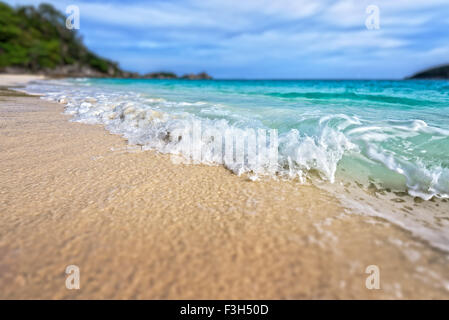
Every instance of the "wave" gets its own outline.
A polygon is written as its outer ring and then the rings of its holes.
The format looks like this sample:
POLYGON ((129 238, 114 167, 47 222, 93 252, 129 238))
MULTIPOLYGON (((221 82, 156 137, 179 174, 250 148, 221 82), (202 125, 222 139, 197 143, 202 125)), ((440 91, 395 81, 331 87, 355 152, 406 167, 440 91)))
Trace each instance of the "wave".
POLYGON ((264 107, 259 109, 244 108, 205 100, 177 101, 142 92, 133 92, 126 88, 93 85, 89 80, 74 81, 44 81, 29 85, 25 91, 46 93, 42 98, 63 103, 67 114, 72 116, 72 121, 104 125, 110 132, 122 135, 131 144, 141 145, 143 149, 152 149, 173 155, 172 160, 213 165, 222 165, 238 175, 247 174, 250 179, 255 180, 265 176, 284 179, 294 179, 304 183, 311 183, 332 193, 351 211, 382 217, 416 234, 436 247, 449 251, 446 227, 441 222, 446 206, 442 203, 440 210, 433 206, 433 198, 449 198, 449 130, 431 125, 420 119, 401 120, 364 117, 362 113, 358 115, 334 112, 297 109, 264 107), (411 195, 406 207, 395 196, 405 194, 411 195), (232 149, 232 158, 215 151, 232 149), (422 208, 416 207, 417 199, 428 200, 422 208), (402 210, 413 207, 412 211, 401 215, 402 210), (274 160, 271 153, 274 144, 276 150, 274 160), (277 129, 274 140, 271 129, 277 129), (194 130, 201 127, 200 133, 194 130))
POLYGON ((404 97, 395 96, 378 94, 366 94, 351 92, 336 92, 332 93, 322 92, 288 92, 284 93, 276 92, 268 93, 264 95, 275 97, 290 99, 298 98, 316 100, 344 100, 365 101, 378 102, 390 104, 397 104, 409 106, 423 106, 431 104, 429 103, 436 104, 428 100, 423 100, 404 97))
MULTIPOLYGON (((388 176, 388 172, 393 172, 403 177, 404 183, 402 187, 412 196, 428 200, 435 196, 442 197, 449 197, 449 164, 446 156, 449 144, 449 131, 431 126, 421 120, 401 120, 369 121, 353 115, 342 114, 322 115, 305 115, 294 123, 292 127, 279 133, 278 139, 277 160, 275 166, 255 161, 261 157, 255 153, 248 153, 248 130, 271 129, 256 118, 235 109, 203 101, 190 102, 182 101, 171 101, 134 92, 123 92, 115 90, 101 90, 88 86, 75 86, 60 82, 48 82, 40 85, 38 90, 47 92, 45 98, 66 103, 65 112, 73 116, 73 121, 102 124, 111 132, 122 135, 132 144, 136 144, 165 153, 189 155, 184 146, 185 141, 176 140, 173 133, 191 131, 192 124, 198 121, 205 132, 219 132, 221 136, 244 137, 239 150, 237 145, 233 148, 244 155, 244 160, 238 163, 227 161, 224 157, 215 155, 216 141, 199 141, 199 147, 203 155, 199 162, 211 164, 221 164, 238 174, 248 173, 255 179, 263 175, 273 175, 304 181, 318 178, 334 184, 338 169, 352 172, 352 168, 341 164, 343 158, 362 162, 369 174, 378 174, 379 169, 384 171, 383 176, 388 176), (442 157, 434 156, 443 149, 442 157)), ((355 179, 362 172, 353 172, 355 179)), ((383 181, 387 187, 389 181, 383 181)))

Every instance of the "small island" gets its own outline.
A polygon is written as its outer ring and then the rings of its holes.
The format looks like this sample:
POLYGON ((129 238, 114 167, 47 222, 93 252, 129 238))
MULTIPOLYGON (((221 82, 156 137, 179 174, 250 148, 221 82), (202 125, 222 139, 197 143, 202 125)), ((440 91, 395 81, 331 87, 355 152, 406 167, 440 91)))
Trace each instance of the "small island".
POLYGON ((210 80, 213 78, 205 72, 203 72, 196 74, 186 74, 180 77, 174 73, 172 72, 154 72, 152 73, 145 74, 142 76, 138 75, 138 74, 133 76, 134 78, 155 79, 177 79, 196 80, 210 80))

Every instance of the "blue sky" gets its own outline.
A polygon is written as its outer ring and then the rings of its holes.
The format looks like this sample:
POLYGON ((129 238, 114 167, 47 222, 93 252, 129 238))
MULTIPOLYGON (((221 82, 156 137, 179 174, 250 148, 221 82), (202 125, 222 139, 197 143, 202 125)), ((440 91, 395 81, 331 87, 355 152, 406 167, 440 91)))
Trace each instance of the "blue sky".
MULTIPOLYGON (((179 74, 206 71, 216 78, 287 78, 391 79, 402 78, 424 68, 449 62, 449 0, 345 0, 339 1, 321 0, 203 0, 98 1, 45 0, 64 12, 67 5, 76 4, 80 9, 80 31, 86 45, 94 52, 118 62, 122 68, 142 73, 154 71, 173 71, 179 74), (377 5, 380 11, 380 30, 368 30, 365 25, 367 5, 377 5)), ((42 1, 26 1, 6 1, 12 5, 25 4, 38 4, 42 1)))

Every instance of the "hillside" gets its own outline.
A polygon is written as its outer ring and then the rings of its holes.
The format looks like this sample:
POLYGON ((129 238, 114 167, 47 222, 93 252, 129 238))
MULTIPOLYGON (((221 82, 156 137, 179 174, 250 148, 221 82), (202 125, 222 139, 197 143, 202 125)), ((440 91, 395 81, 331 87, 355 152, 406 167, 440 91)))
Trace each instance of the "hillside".
POLYGON ((83 44, 81 39, 74 30, 70 30, 65 27, 65 16, 49 4, 42 4, 35 8, 31 6, 24 6, 13 8, 4 3, 0 2, 0 72, 17 73, 42 73, 59 76, 129 76, 133 75, 121 70, 116 63, 100 57, 87 49, 83 44))
POLYGON ((408 79, 449 79, 449 65, 441 65, 443 66, 434 67, 417 73, 407 78, 408 79))
POLYGON ((22 6, 14 8, 0 1, 0 72, 11 73, 38 73, 52 76, 69 77, 111 77, 134 78, 207 80, 213 78, 206 73, 187 74, 180 77, 171 72, 155 72, 142 75, 121 70, 116 63, 98 56, 86 48, 76 30, 68 30, 65 25, 65 15, 48 4, 41 4, 36 8, 32 6, 22 6))

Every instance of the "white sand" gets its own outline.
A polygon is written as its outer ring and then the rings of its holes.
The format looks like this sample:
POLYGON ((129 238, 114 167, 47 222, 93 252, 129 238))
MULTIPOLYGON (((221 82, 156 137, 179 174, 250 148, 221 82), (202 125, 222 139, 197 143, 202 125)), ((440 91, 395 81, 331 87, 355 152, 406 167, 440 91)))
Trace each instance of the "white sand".
POLYGON ((45 78, 44 76, 40 75, 25 75, 27 74, 21 75, 1 74, 0 75, 0 86, 12 86, 23 85, 30 81, 37 80, 41 80, 45 78))

